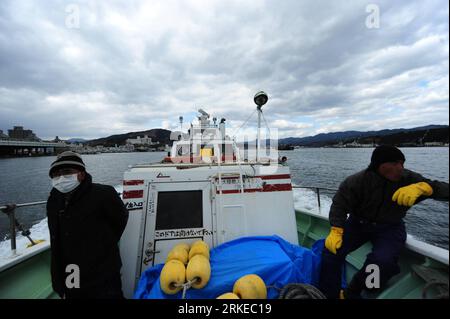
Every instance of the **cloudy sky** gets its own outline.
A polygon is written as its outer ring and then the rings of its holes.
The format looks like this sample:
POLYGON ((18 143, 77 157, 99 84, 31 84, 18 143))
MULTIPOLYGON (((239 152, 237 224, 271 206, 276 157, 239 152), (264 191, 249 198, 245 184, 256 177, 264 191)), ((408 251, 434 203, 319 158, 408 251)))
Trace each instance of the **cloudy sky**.
MULTIPOLYGON (((278 130, 280 137, 313 135, 324 132, 410 127, 432 124, 449 124, 449 6, 447 1, 353 1, 245 0, 83 1, 35 1, 1 0, 0 5, 0 128, 4 131, 17 124, 32 129, 40 138, 71 137, 93 138, 160 127, 170 129, 177 129, 180 114, 187 124, 194 120, 198 109, 202 108, 218 118, 225 117, 233 133, 254 111, 253 95, 260 90, 266 91, 270 99, 263 112, 269 126, 278 130)), ((257 122, 254 115, 249 121, 249 129, 257 122)))

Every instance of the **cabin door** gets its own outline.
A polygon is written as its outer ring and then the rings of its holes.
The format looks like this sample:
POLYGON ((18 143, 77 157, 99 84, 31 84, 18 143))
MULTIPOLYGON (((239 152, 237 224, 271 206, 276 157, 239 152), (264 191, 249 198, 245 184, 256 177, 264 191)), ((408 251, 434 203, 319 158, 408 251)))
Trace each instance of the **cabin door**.
POLYGON ((175 245, 183 242, 189 244, 198 240, 204 240, 211 248, 213 236, 211 201, 211 182, 198 182, 174 183, 170 182, 160 183, 151 183, 149 187, 144 234, 143 249, 141 269, 141 273, 148 268, 160 263, 165 263, 168 253, 175 245))

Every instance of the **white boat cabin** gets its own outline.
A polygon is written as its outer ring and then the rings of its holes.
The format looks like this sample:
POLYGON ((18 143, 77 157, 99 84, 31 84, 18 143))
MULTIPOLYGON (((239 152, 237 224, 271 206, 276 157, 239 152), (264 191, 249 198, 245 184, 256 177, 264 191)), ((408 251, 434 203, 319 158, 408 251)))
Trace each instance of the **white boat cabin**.
MULTIPOLYGON (((128 223, 120 243, 123 266, 122 271, 123 290, 126 298, 131 298, 141 275, 148 268, 160 263, 164 263, 170 249, 175 245, 182 242, 190 243, 200 239, 208 243, 211 248, 237 238, 247 236, 264 236, 277 235, 294 244, 298 244, 298 239, 290 173, 289 167, 269 160, 250 161, 240 160, 239 151, 234 142, 224 135, 224 127, 208 126, 209 134, 214 129, 221 134, 219 139, 205 141, 203 133, 197 141, 191 129, 190 138, 174 142, 170 156, 161 163, 144 165, 135 165, 125 172, 123 184, 123 200, 130 213, 128 223), (223 154, 226 149, 232 153, 223 154)), ((203 117, 199 130, 205 130, 207 117, 202 111, 203 117)))

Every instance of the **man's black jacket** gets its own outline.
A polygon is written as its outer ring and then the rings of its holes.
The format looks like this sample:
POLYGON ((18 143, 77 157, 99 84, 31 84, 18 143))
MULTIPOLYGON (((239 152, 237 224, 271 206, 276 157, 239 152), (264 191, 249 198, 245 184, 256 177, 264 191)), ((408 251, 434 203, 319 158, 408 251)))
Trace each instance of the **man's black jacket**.
POLYGON ((433 189, 433 194, 429 197, 420 196, 416 203, 427 198, 431 198, 441 200, 449 200, 449 188, 448 183, 429 180, 418 174, 409 170, 404 169, 400 182, 392 182, 384 178, 373 170, 367 169, 346 178, 341 184, 338 191, 333 198, 333 202, 330 209, 329 219, 332 226, 343 228, 348 214, 364 219, 370 222, 385 223, 399 223, 405 215, 409 207, 399 205, 392 200, 393 194, 400 188, 412 184, 420 182, 427 182, 433 189))
POLYGON ((64 194, 53 188, 47 202, 47 213, 51 244, 51 271, 53 288, 61 297, 64 293, 66 277, 71 273, 66 273, 66 265, 73 264, 78 265, 80 272, 80 289, 86 289, 97 286, 112 276, 120 273, 121 262, 118 243, 125 228, 128 218, 128 212, 115 189, 110 186, 92 183, 92 177, 86 172, 86 178, 74 191, 68 194, 64 194))

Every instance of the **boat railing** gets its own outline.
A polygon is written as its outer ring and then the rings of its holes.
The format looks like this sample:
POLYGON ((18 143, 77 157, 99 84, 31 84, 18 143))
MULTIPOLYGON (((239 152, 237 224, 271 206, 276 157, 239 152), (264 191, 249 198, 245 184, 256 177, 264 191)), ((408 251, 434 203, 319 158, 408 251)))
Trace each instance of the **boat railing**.
POLYGON ((324 187, 312 186, 308 186, 292 185, 292 188, 303 189, 309 189, 314 190, 317 196, 317 200, 319 209, 321 208, 321 202, 320 198, 321 194, 321 190, 323 193, 324 191, 328 192, 332 192, 334 193, 338 191, 338 189, 324 187))
MULTIPOLYGON (((31 237, 31 232, 18 221, 16 217, 16 209, 18 208, 35 206, 47 204, 47 201, 36 201, 38 202, 33 202, 17 204, 9 204, 0 206, 0 211, 7 215, 10 224, 9 228, 10 236, 11 250, 14 256, 16 249, 16 229, 22 232, 21 234, 25 237, 27 237, 31 244, 31 245, 35 245, 36 243, 31 237)), ((320 198, 321 191, 331 191, 335 192, 337 189, 313 186, 306 186, 292 185, 292 188, 312 189, 316 192, 317 196, 317 200, 319 208, 321 207, 321 203, 320 198)), ((121 195, 120 191, 118 195, 121 195)))
MULTIPOLYGON (((408 234, 406 245, 408 249, 430 258, 438 261, 445 264, 445 265, 449 265, 448 249, 442 248, 438 246, 432 245, 420 240, 416 239, 412 236, 408 234)), ((308 186, 292 185, 292 189, 309 189, 314 191, 317 195, 317 200, 320 211, 321 203, 320 199, 321 193, 325 192, 336 193, 338 189, 322 187, 312 186, 308 186)), ((312 213, 313 216, 321 218, 327 219, 328 217, 323 216, 312 213)))
MULTIPOLYGON (((328 192, 335 193, 339 190, 338 189, 332 188, 323 187, 313 186, 308 186, 292 185, 292 188, 301 189, 309 189, 315 191, 315 192, 317 196, 317 200, 319 209, 321 208, 321 202, 320 198, 321 192, 328 192)), ((439 201, 446 202, 446 200, 439 199, 435 199, 433 200, 439 201)))
POLYGON ((39 202, 34 202, 18 204, 9 204, 0 206, 0 211, 4 213, 8 216, 9 220, 11 250, 13 255, 16 253, 16 229, 22 232, 21 234, 25 237, 27 237, 30 242, 32 246, 38 243, 31 238, 31 233, 29 229, 24 226, 17 220, 16 215, 16 209, 18 208, 35 206, 42 205, 46 204, 46 201, 37 201, 39 202))

